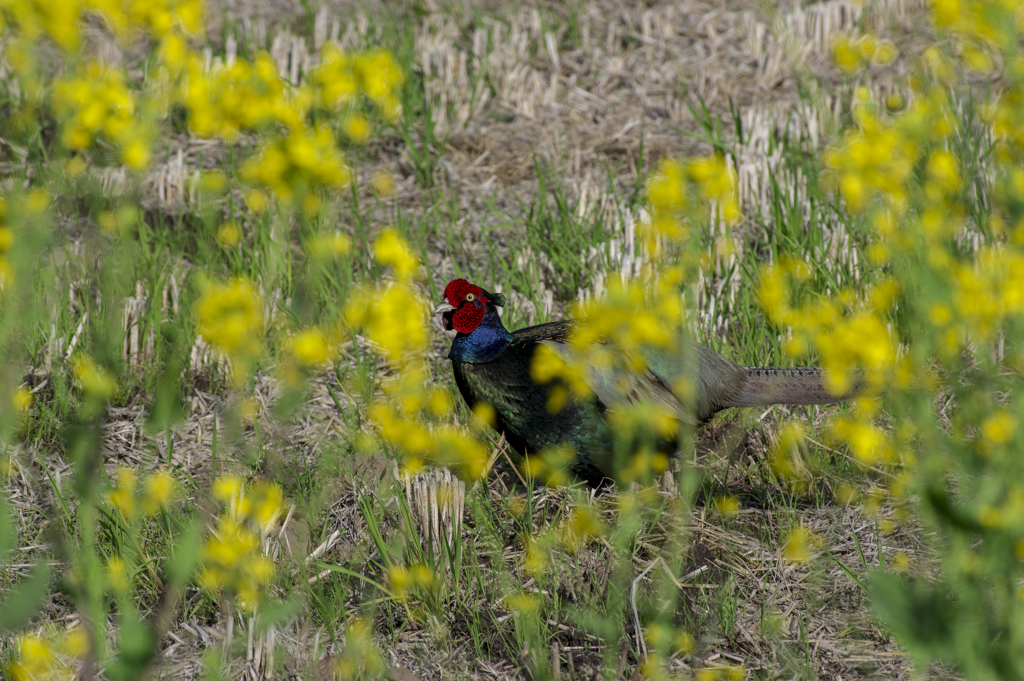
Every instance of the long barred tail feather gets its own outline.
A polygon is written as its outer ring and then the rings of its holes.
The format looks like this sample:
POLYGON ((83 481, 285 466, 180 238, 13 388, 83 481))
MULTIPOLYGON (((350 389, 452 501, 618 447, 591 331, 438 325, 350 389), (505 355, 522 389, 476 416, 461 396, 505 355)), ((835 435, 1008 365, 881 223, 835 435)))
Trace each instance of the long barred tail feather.
POLYGON ((839 395, 833 394, 825 385, 823 369, 815 367, 741 367, 747 378, 739 392, 732 395, 729 404, 722 406, 737 407, 767 406, 775 404, 798 405, 827 404, 845 401, 855 397, 861 392, 861 387, 857 381, 849 392, 839 395))

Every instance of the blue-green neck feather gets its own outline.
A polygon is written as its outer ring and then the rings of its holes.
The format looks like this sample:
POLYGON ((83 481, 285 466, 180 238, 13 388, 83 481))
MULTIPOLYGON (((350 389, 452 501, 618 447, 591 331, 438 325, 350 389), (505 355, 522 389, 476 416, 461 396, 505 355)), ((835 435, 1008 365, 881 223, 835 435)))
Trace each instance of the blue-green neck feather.
POLYGON ((513 339, 513 335, 505 329, 497 312, 493 307, 488 306, 485 316, 478 327, 468 334, 459 333, 453 341, 448 357, 453 361, 471 363, 483 363, 493 361, 503 352, 513 339))

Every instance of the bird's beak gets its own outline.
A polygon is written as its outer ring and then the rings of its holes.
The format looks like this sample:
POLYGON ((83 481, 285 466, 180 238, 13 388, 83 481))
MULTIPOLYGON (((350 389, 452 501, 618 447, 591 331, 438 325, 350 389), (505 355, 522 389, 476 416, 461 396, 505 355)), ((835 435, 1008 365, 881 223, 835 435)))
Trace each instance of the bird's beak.
POLYGON ((457 308, 447 302, 443 302, 434 309, 433 314, 435 316, 450 311, 456 310, 457 308))

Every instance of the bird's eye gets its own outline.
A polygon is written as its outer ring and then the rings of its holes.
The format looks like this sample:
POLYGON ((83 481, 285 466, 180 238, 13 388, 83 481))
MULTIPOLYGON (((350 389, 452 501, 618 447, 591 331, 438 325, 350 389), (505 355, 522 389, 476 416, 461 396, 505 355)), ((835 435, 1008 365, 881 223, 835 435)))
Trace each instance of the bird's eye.
POLYGON ((474 301, 476 296, 472 293, 468 293, 465 297, 465 301, 470 302, 474 301))

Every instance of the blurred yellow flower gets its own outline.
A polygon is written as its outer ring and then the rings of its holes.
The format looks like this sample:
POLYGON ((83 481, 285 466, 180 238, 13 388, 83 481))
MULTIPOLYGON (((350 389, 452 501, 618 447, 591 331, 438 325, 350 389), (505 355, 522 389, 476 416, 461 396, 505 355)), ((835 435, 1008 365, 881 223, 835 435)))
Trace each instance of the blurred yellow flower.
POLYGON ((38 681, 44 679, 71 678, 76 670, 70 665, 61 660, 56 653, 55 647, 48 641, 38 636, 26 634, 16 638, 14 645, 14 656, 16 661, 6 667, 4 671, 15 681, 38 681))
POLYGON ((177 491, 177 483, 169 472, 161 469, 148 475, 145 479, 143 485, 144 489, 142 503, 144 512, 150 515, 155 515, 167 507, 177 491))
POLYGON ((987 442, 993 445, 1003 444, 1011 440, 1016 432, 1018 421, 1017 417, 1009 411, 1005 410, 999 410, 985 418, 981 426, 981 435, 987 442))
POLYGON ((783 548, 783 557, 787 562, 796 563, 806 563, 811 559, 812 553, 813 534, 805 527, 801 526, 793 530, 787 538, 783 548))
POLYGON ((503 597, 502 602, 507 609, 517 613, 535 613, 539 608, 540 604, 540 600, 537 595, 529 592, 519 592, 503 597))
POLYGON ((241 384, 251 362, 263 354, 262 338, 264 331, 263 300, 249 279, 237 277, 225 283, 208 283, 205 290, 195 306, 199 334, 209 343, 236 363, 235 384, 241 384))
POLYGON ((256 482, 249 490, 237 476, 223 476, 215 481, 212 490, 213 496, 227 506, 217 518, 209 537, 205 541, 201 552, 203 564, 199 574, 199 583, 206 590, 226 589, 238 596, 240 605, 251 612, 260 602, 265 587, 273 577, 275 570, 272 562, 263 553, 260 538, 262 533, 268 532, 279 517, 283 507, 283 494, 276 484, 265 481, 256 482))
POLYGON ((317 258, 335 257, 347 254, 351 251, 351 239, 346 235, 337 232, 333 234, 319 235, 311 239, 307 244, 308 252, 312 257, 317 258))
POLYGON ((360 144, 364 144, 370 139, 372 132, 372 127, 368 119, 360 114, 354 113, 346 117, 342 123, 342 129, 347 137, 354 142, 360 144))
POLYGON ((334 356, 334 349, 322 330, 317 327, 311 327, 303 330, 290 339, 291 352, 302 365, 309 366, 322 366, 332 361, 334 356))
POLYGON ((385 172, 375 172, 370 180, 370 184, 374 191, 382 197, 389 197, 395 193, 397 185, 393 176, 385 172))
POLYGON ((129 584, 129 580, 127 563, 119 556, 114 556, 108 559, 106 567, 108 583, 113 590, 123 592, 128 590, 129 584))
POLYGON ((117 382, 113 375, 98 365, 87 354, 77 354, 72 364, 74 376, 85 394, 91 398, 105 401, 113 397, 117 390, 117 382))
POLYGON ((391 266, 400 279, 410 279, 419 267, 419 260, 394 228, 388 228, 374 241, 374 256, 382 264, 391 266))
POLYGON ((715 505, 718 511, 728 518, 734 515, 740 510, 740 504, 737 498, 733 496, 720 496, 715 498, 715 505))
POLYGON ((120 467, 115 474, 115 485, 107 494, 107 500, 110 505, 120 512, 125 519, 132 519, 136 511, 136 504, 135 495, 137 476, 133 469, 126 467, 120 467))
POLYGON ((244 162, 238 174, 244 181, 268 187, 284 203, 301 205, 309 197, 315 198, 317 191, 343 188, 349 184, 352 174, 335 143, 334 137, 329 127, 321 125, 312 130, 300 127, 283 136, 266 142, 258 153, 244 162))
POLYGON ((28 411, 32 404, 33 400, 32 392, 23 386, 16 389, 12 396, 12 405, 17 413, 24 413, 28 411))
POLYGON ((235 221, 229 221, 222 224, 218 230, 216 238, 221 245, 229 248, 235 246, 239 243, 241 236, 241 231, 235 221))

